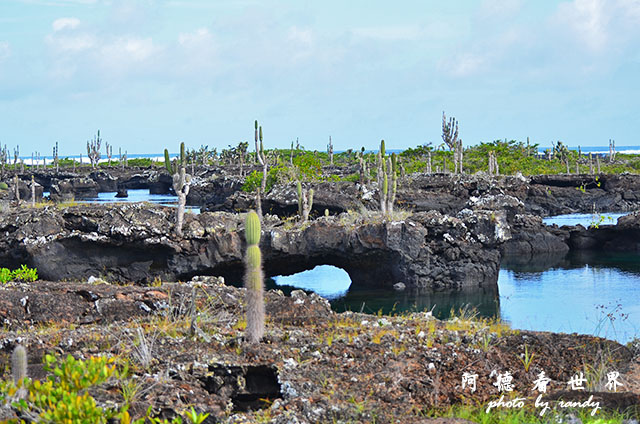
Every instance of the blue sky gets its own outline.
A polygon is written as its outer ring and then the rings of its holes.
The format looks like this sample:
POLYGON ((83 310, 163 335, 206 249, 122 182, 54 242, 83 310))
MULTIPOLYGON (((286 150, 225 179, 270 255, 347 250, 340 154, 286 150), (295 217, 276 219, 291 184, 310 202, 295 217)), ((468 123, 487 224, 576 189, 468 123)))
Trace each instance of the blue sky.
POLYGON ((607 145, 610 137, 620 146, 640 144, 640 0, 605 0, 539 1, 510 0, 444 1, 407 0, 393 3, 374 0, 333 1, 275 0, 1 0, 0 5, 0 142, 12 148, 18 143, 24 156, 36 150, 48 154, 56 140, 62 156, 81 153, 98 128, 105 141, 134 153, 161 152, 165 146, 174 151, 182 140, 190 147, 205 145, 221 147, 252 139, 254 118, 263 124, 266 147, 286 147, 298 137, 307 149, 324 149, 331 134, 336 149, 375 148, 383 137, 389 149, 400 149, 428 142, 440 144, 442 110, 460 121, 460 133, 465 145, 505 138, 532 141, 548 147, 553 139, 575 146, 607 145))

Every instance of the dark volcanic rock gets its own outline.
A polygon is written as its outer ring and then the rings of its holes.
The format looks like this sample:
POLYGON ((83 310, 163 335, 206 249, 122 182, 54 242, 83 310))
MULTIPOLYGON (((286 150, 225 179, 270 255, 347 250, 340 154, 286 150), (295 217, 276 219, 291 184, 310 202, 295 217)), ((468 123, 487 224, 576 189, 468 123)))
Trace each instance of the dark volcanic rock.
POLYGON ((76 177, 63 180, 52 180, 52 184, 50 188, 50 198, 54 201, 70 201, 74 199, 79 199, 97 197, 101 187, 92 179, 84 177, 76 177))
POLYGON ((99 171, 95 171, 89 174, 89 178, 97 183, 99 192, 112 192, 116 191, 117 185, 117 178, 115 178, 109 173, 101 170, 99 171))
MULTIPOLYGON (((230 281, 240 281, 243 273, 244 240, 242 230, 244 216, 225 213, 185 215, 185 238, 179 239, 171 235, 174 209, 137 204, 106 207, 75 207, 66 209, 14 210, 0 218, 0 230, 7 235, 0 242, 0 261, 16 267, 23 263, 36 267, 43 278, 57 280, 100 275, 110 280, 148 282, 157 277, 165 279, 185 279, 197 274, 223 275, 230 281)), ((347 214, 314 220, 304 225, 286 229, 278 218, 265 218, 261 246, 266 274, 271 275, 288 274, 312 268, 320 264, 330 264, 346 269, 354 285, 392 285, 400 281, 411 287, 457 288, 496 283, 499 258, 495 229, 488 214, 479 212, 473 216, 461 219, 430 212, 416 214, 408 219, 390 222, 381 221, 379 214, 365 215, 347 214)))

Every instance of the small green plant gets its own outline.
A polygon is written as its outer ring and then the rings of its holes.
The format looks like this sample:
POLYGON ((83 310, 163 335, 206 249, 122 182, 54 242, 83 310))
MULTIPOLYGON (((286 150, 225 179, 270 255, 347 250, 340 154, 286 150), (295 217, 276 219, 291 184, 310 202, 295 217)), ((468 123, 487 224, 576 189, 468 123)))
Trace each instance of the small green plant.
POLYGON ((209 415, 209 413, 202 413, 202 414, 195 411, 193 407, 191 407, 191 409, 187 411, 185 411, 185 414, 192 424, 200 424, 206 420, 206 419, 209 415))
POLYGON ((35 282, 38 278, 37 270, 34 268, 29 268, 24 264, 19 268, 12 271, 7 268, 0 268, 0 283, 4 284, 11 281, 35 282))
POLYGON ((1 189, 3 191, 8 190, 8 185, 4 182, 0 182, 0 191, 1 189))
POLYGON ((520 361, 523 365, 525 370, 525 372, 529 372, 530 367, 532 363, 533 359, 535 355, 532 351, 531 355, 528 350, 528 346, 525 344, 525 353, 519 356, 518 357, 520 361))

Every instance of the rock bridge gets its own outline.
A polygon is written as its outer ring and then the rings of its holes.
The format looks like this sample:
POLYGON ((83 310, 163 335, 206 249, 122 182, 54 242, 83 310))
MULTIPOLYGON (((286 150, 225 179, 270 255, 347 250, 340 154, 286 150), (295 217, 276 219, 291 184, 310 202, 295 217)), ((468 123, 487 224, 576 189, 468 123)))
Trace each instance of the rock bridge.
MULTIPOLYGON (((176 238, 172 232, 174 209, 146 204, 124 204, 106 207, 91 205, 66 208, 13 209, 0 217, 0 230, 4 236, 0 243, 0 266, 15 267, 24 264, 37 268, 41 279, 78 281, 93 275, 111 281, 147 284, 158 278, 167 281, 187 280, 196 275, 222 275, 229 281, 241 281, 243 271, 244 237, 244 214, 217 213, 187 214, 185 218, 184 238, 176 238)), ((287 275, 325 264, 337 266, 348 273, 354 286, 390 286, 401 281, 408 287, 444 289, 474 287, 496 284, 500 257, 498 245, 495 214, 476 212, 464 218, 455 218, 435 212, 421 212, 401 221, 386 222, 377 213, 364 216, 352 214, 318 218, 303 225, 290 223, 271 216, 265 218, 260 246, 263 252, 264 267, 266 276, 287 275)))

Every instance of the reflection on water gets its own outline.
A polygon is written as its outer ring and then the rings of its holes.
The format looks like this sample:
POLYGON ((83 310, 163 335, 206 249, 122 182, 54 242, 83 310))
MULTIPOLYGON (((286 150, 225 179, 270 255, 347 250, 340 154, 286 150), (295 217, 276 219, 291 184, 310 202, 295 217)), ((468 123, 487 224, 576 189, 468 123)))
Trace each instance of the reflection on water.
MULTIPOLYGON (((150 194, 148 189, 129 189, 127 198, 116 198, 116 192, 104 192, 98 193, 98 197, 82 199, 77 203, 109 203, 124 202, 128 203, 135 202, 147 202, 167 206, 176 207, 178 201, 176 196, 165 194, 150 194)), ((186 209, 194 213, 199 214, 201 208, 193 206, 186 206, 186 209)))
POLYGON ((313 291, 330 300, 333 309, 339 312, 350 310, 358 312, 387 314, 406 311, 433 311, 434 316, 443 319, 449 317, 452 308, 457 311, 467 305, 472 305, 484 316, 495 316, 498 303, 496 288, 479 288, 471 290, 459 291, 434 292, 430 290, 411 290, 399 291, 377 287, 350 287, 351 282, 347 273, 342 269, 328 265, 322 265, 310 270, 288 276, 279 276, 268 280, 266 286, 281 289, 287 294, 298 288, 309 291, 313 291))
POLYGON ((616 225, 619 217, 627 215, 629 213, 603 213, 599 214, 572 214, 560 215, 543 218, 543 223, 547 225, 551 225, 555 224, 559 226, 565 225, 570 226, 581 225, 586 228, 593 225, 616 225))
POLYGON ((349 287, 350 281, 346 272, 332 266, 319 266, 310 271, 267 280, 267 288, 278 288, 288 293, 297 288, 315 291, 329 299, 334 310, 389 314, 395 312, 433 310, 434 315, 441 319, 449 317, 451 309, 458 310, 466 305, 474 306, 481 316, 490 317, 500 316, 504 320, 510 322, 513 328, 535 330, 599 335, 625 343, 640 334, 640 255, 634 254, 580 252, 572 255, 539 255, 532 258, 524 257, 504 258, 498 279, 499 297, 497 288, 478 288, 471 290, 445 292, 441 291, 413 290, 398 291, 376 287, 349 287))
POLYGON ((625 342, 640 335, 640 255, 633 253, 580 252, 553 259, 548 256, 546 264, 541 260, 524 261, 520 259, 504 258, 498 280, 501 305, 501 317, 510 322, 514 328, 559 332, 593 334, 625 342))

